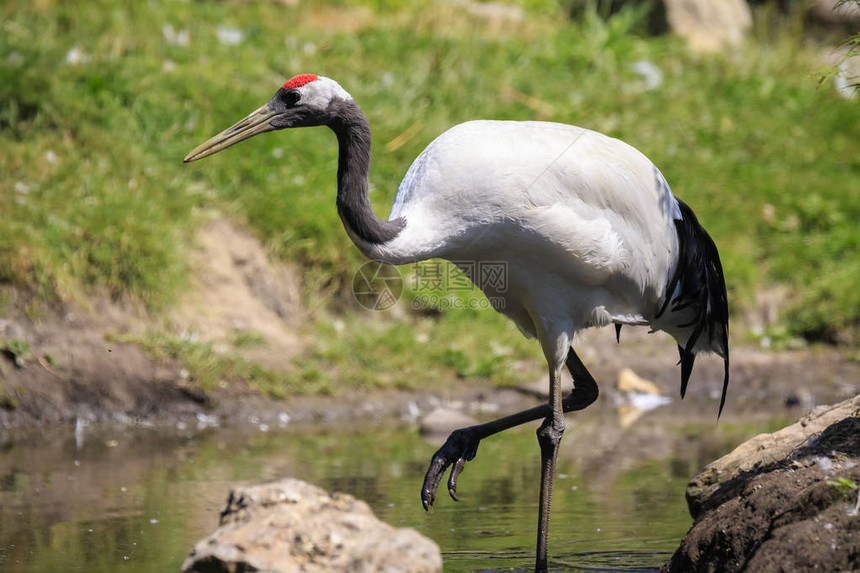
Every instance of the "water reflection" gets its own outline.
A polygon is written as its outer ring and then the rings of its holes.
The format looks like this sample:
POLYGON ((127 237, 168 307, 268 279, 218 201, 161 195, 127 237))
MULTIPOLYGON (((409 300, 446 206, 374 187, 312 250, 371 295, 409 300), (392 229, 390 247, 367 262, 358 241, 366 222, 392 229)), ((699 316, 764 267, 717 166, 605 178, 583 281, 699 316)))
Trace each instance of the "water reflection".
MULTIPOLYGON (((438 542, 443 551, 446 571, 529 571, 532 566, 538 493, 539 457, 532 427, 487 440, 460 479, 460 504, 440 496, 433 514, 423 512, 418 494, 426 465, 436 446, 424 442, 414 428, 374 426, 358 430, 345 427, 290 428, 277 434, 213 429, 199 435, 137 427, 87 428, 58 428, 4 445, 0 455, 0 570, 7 572, 176 572, 193 543, 214 529, 230 488, 237 483, 295 476, 328 489, 347 492, 367 501, 379 517, 395 525, 413 527, 438 542)), ((579 417, 569 428, 560 455, 550 543, 554 569, 568 571, 649 571, 659 569, 690 525, 683 494, 687 480, 701 465, 753 434, 772 429, 773 422, 670 427, 658 422, 637 422, 633 429, 607 428, 605 413, 579 417)))

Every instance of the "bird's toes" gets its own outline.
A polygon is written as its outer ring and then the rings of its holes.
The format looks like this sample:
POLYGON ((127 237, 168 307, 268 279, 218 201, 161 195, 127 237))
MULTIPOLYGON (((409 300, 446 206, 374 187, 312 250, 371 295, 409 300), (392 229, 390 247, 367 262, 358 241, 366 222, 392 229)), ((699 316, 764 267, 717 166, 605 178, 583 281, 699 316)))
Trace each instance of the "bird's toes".
POLYGON ((438 451, 432 459, 424 480, 421 496, 423 505, 425 510, 429 510, 435 502, 435 494, 437 490, 445 471, 450 464, 438 451))
POLYGON ((435 494, 425 488, 422 492, 422 504, 425 511, 429 511, 433 504, 435 500, 435 494))
POLYGON ((472 460, 476 455, 478 445, 480 441, 472 428, 464 428, 453 432, 439 450, 434 454, 424 480, 422 491, 422 503, 426 511, 435 503, 435 494, 449 465, 451 470, 447 486, 448 492, 452 499, 459 501, 456 494, 457 486, 457 479, 464 469, 466 461, 472 460))
POLYGON ((453 464, 448 482, 448 491, 451 498, 455 501, 459 501, 459 500, 456 494, 457 484, 457 480, 465 465, 465 459, 461 457, 453 464))

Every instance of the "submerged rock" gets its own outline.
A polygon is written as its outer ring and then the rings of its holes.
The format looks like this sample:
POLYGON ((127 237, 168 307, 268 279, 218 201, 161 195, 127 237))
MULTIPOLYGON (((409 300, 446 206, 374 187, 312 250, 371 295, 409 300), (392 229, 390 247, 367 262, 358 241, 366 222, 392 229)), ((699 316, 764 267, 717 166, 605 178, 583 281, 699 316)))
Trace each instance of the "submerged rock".
POLYGON ((860 400, 859 396, 833 406, 816 408, 800 421, 775 433, 757 436, 708 466, 690 482, 687 492, 688 503, 695 522, 668 564, 661 570, 665 572, 715 571, 857 571, 860 567, 860 400))
POLYGON ((439 407, 430 412, 421 420, 420 427, 420 431, 422 435, 432 437, 445 437, 453 431, 457 429, 474 425, 478 423, 476 419, 456 409, 439 407))
POLYGON ((182 566, 183 573, 225 573, 263 571, 270 573, 286 572, 376 572, 409 573, 442 572, 441 554, 437 545, 412 529, 393 527, 377 519, 367 504, 349 495, 340 493, 330 494, 322 489, 296 479, 284 479, 276 482, 234 489, 221 516, 219 529, 196 544, 182 566))

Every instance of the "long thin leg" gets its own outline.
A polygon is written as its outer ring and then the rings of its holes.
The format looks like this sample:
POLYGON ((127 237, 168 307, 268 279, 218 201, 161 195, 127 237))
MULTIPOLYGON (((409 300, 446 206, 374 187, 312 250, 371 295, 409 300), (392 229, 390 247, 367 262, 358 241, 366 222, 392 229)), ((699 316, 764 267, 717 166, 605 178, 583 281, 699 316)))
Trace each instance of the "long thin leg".
POLYGON ((543 572, 547 570, 548 558, 548 540, 549 524, 555 469, 559 447, 565 427, 563 407, 562 403, 559 372, 551 367, 550 372, 550 394, 548 404, 551 411, 537 431, 537 435, 541 451, 541 484, 536 553, 535 572, 543 572))
MULTIPOLYGON (((422 503, 426 510, 435 502, 435 495, 444 474, 448 467, 452 467, 448 483, 449 494, 457 501, 456 490, 457 479, 467 462, 475 457, 480 440, 512 427, 540 419, 546 419, 551 413, 550 405, 547 403, 489 422, 454 431, 443 445, 433 456, 422 487, 422 503)), ((573 378, 574 391, 562 401, 563 412, 577 411, 585 408, 597 399, 599 391, 595 381, 571 347, 566 360, 566 365, 573 378)))

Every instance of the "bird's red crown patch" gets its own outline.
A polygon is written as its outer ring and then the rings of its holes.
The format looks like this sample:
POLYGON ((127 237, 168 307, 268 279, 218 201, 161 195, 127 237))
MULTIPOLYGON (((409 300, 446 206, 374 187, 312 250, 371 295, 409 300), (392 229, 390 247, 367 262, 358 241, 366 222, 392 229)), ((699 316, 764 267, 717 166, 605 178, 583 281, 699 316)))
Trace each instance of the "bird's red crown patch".
POLYGON ((318 76, 314 74, 301 74, 292 78, 283 84, 282 88, 287 90, 300 87, 310 82, 317 80, 318 76))

